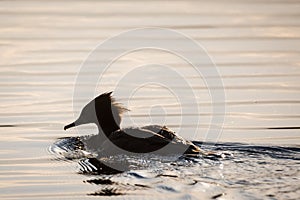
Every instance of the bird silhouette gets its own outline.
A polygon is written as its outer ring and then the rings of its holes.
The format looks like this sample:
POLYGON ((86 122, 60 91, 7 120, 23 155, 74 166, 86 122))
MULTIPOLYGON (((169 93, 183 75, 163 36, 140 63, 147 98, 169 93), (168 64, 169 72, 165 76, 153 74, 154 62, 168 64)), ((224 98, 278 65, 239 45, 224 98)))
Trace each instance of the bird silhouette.
POLYGON ((198 154, 202 152, 202 150, 191 142, 181 137, 165 126, 155 125, 149 125, 141 127, 137 127, 121 128, 120 125, 123 113, 128 110, 118 103, 115 100, 112 96, 112 92, 104 93, 98 96, 87 104, 82 110, 78 119, 64 127, 64 130, 84 124, 93 123, 97 125, 98 129, 98 134, 89 137, 84 140, 83 143, 86 148, 97 152, 99 157, 122 154, 134 154, 149 153, 162 155, 181 154, 198 154))

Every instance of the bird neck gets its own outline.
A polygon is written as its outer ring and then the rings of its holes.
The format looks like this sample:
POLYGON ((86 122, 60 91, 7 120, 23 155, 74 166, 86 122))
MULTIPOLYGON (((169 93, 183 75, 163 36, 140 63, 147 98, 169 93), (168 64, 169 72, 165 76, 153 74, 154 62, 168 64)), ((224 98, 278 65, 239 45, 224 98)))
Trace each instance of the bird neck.
POLYGON ((99 132, 99 134, 102 133, 104 133, 107 137, 112 133, 120 129, 120 125, 121 119, 120 115, 116 109, 115 110, 113 106, 107 106, 106 109, 101 109, 101 112, 96 112, 97 114, 98 123, 97 124, 99 132))

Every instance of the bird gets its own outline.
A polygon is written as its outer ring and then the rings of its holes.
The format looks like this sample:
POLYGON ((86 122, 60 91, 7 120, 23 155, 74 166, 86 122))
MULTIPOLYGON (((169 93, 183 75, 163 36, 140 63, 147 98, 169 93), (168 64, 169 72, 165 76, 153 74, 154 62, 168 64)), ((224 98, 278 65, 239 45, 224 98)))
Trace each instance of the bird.
POLYGON ((190 141, 183 138, 167 127, 159 125, 148 125, 140 127, 136 127, 120 128, 123 113, 129 110, 116 101, 111 92, 106 92, 96 97, 85 106, 83 108, 78 118, 73 122, 65 126, 64 125, 64 130, 84 124, 95 123, 98 129, 98 134, 88 137, 83 143, 87 148, 98 152, 98 156, 110 156, 122 154, 147 154, 170 155, 174 154, 189 155, 195 155, 203 152, 201 149, 190 141))

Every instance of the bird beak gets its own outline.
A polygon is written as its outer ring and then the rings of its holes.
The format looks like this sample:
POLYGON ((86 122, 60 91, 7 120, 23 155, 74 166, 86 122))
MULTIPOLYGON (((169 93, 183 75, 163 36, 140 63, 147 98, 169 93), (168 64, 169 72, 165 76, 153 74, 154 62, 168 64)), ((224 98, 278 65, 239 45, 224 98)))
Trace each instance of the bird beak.
POLYGON ((69 124, 64 127, 64 130, 67 130, 68 129, 76 126, 74 121, 73 123, 69 124))

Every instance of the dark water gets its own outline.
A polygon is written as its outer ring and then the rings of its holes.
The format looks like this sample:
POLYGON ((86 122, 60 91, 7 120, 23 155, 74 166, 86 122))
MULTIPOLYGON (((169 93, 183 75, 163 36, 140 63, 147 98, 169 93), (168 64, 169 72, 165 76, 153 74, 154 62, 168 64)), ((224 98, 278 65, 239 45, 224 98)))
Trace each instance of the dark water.
POLYGON ((62 161, 74 162, 78 163, 78 168, 77 173, 81 174, 86 177, 82 184, 93 185, 98 186, 95 191, 87 193, 87 195, 96 196, 121 196, 125 198, 137 198, 139 197, 148 198, 150 194, 152 198, 165 198, 165 194, 173 199, 273 199, 297 199, 299 195, 300 147, 263 146, 257 145, 250 145, 239 143, 221 143, 213 144, 194 141, 193 142, 210 154, 193 156, 184 155, 162 156, 155 155, 133 156, 128 156, 122 155, 96 159, 92 154, 97 152, 88 151, 82 144, 81 138, 62 138, 50 147, 50 151, 55 154, 62 161), (126 165, 128 170, 124 171, 118 171, 113 164, 126 165))

